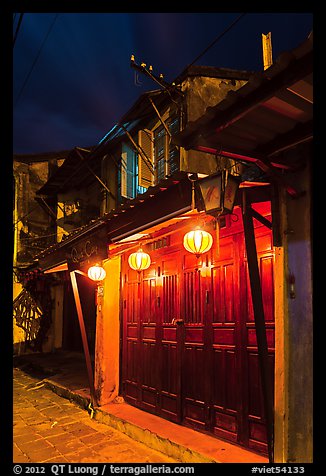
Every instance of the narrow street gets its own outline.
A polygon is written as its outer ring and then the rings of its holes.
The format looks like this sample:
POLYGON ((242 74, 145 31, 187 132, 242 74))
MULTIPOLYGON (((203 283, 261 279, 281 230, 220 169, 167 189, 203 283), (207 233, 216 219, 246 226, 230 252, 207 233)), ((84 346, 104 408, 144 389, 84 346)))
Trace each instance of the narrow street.
POLYGON ((59 396, 46 387, 37 379, 15 367, 13 377, 13 451, 14 463, 88 463, 92 462, 101 463, 109 462, 116 463, 174 463, 179 462, 134 440, 115 429, 91 419, 87 412, 68 400, 59 396))

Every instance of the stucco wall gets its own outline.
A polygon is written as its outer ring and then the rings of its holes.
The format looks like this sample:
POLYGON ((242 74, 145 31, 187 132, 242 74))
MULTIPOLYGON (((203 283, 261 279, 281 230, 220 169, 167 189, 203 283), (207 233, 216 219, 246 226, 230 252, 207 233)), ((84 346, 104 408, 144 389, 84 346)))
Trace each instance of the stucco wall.
POLYGON ((119 394, 119 345, 120 323, 119 319, 120 303, 120 271, 121 267, 120 260, 120 256, 104 261, 102 265, 106 272, 106 277, 103 282, 104 290, 104 296, 98 298, 96 330, 95 373, 94 371, 95 389, 99 405, 103 405, 113 400, 119 394))
MULTIPOLYGON (((194 121, 203 115, 208 107, 214 106, 223 100, 230 90, 237 90, 248 82, 244 80, 222 79, 197 76, 191 77, 184 83, 183 90, 187 92, 186 101, 186 113, 187 121, 194 121)), ((217 162, 214 155, 194 150, 193 149, 187 150, 180 148, 180 170, 195 173, 211 174, 217 171, 217 162)))
POLYGON ((288 292, 289 306, 288 324, 289 340, 288 411, 288 436, 287 462, 312 462, 313 437, 312 433, 313 417, 313 321, 312 294, 312 253, 311 234, 310 171, 308 166, 296 175, 296 183, 299 189, 306 192, 303 196, 295 200, 288 198, 287 206, 288 246, 287 279, 292 274, 294 278, 294 294, 292 298, 288 292))
POLYGON ((299 198, 292 198, 283 190, 280 195, 281 205, 280 211, 283 246, 276 249, 275 282, 275 305, 276 319, 275 366, 275 462, 304 463, 312 462, 313 458, 313 327, 312 282, 311 183, 311 171, 308 163, 305 168, 291 175, 291 179, 298 191, 304 192, 299 198), (292 290, 289 284, 292 279, 292 290))
POLYGON ((242 80, 213 78, 198 76, 190 77, 185 83, 184 88, 187 92, 187 121, 194 121, 200 117, 205 113, 207 107, 214 106, 223 100, 230 90, 236 90, 243 86, 248 81, 242 80))
MULTIPOLYGON (((22 352, 24 347, 23 345, 22 345, 25 339, 25 334, 24 330, 16 325, 16 321, 17 320, 13 319, 13 338, 14 352, 18 354, 22 352)), ((19 295, 22 290, 22 285, 19 283, 15 283, 14 281, 13 286, 13 300, 15 300, 19 295)))
POLYGON ((32 262, 34 256, 43 248, 51 244, 51 234, 54 230, 53 225, 48 213, 41 207, 35 199, 36 191, 48 180, 49 174, 49 166, 48 162, 42 162, 27 164, 19 162, 14 162, 13 168, 15 183, 15 200, 14 221, 15 223, 14 264, 20 264, 32 262), (39 239, 40 236, 45 236, 46 238, 39 239))

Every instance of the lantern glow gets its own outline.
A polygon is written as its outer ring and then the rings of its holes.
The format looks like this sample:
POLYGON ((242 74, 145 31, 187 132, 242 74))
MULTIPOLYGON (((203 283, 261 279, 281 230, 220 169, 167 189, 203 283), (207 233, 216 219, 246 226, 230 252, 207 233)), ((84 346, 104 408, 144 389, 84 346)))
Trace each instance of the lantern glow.
POLYGON ((151 262, 150 256, 146 253, 141 250, 143 249, 141 249, 136 252, 131 254, 128 259, 129 266, 133 269, 139 272, 143 270, 148 268, 150 266, 151 262))
POLYGON ((194 254, 198 257, 202 254, 209 251, 213 244, 213 240, 211 234, 207 232, 200 229, 196 229, 189 232, 184 235, 183 244, 186 250, 194 254))
POLYGON ((89 268, 88 271, 88 277, 94 281, 101 281, 105 278, 106 274, 105 269, 97 264, 96 265, 89 268))

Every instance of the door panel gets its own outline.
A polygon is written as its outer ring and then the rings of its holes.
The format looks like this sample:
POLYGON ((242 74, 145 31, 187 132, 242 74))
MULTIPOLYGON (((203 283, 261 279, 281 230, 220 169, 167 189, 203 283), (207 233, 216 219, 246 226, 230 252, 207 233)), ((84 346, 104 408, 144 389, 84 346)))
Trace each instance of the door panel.
POLYGON ((239 318, 235 297, 239 296, 237 268, 234 237, 230 236, 220 241, 219 253, 215 253, 215 259, 212 267, 210 285, 212 297, 211 315, 209 324, 211 337, 210 350, 213 354, 213 374, 215 375, 213 389, 211 397, 212 417, 212 430, 215 435, 235 442, 239 440, 239 413, 239 398, 240 394, 239 387, 238 369, 239 361, 237 343, 238 324, 239 318))
POLYGON ((123 356, 123 390, 126 401, 133 404, 138 404, 140 397, 139 393, 140 369, 140 343, 139 336, 140 332, 139 309, 140 285, 138 279, 137 273, 129 268, 124 267, 123 300, 123 356))
POLYGON ((178 267, 178 262, 179 258, 177 253, 169 253, 163 257, 160 262, 160 267, 158 280, 162 283, 159 296, 161 305, 160 310, 161 331, 159 335, 162 359, 161 364, 161 377, 160 394, 161 414, 172 421, 181 422, 181 360, 180 329, 175 323, 175 319, 180 319, 180 279, 178 267))
POLYGON ((205 404, 207 399, 207 349, 205 345, 205 295, 206 287, 205 280, 201 273, 201 263, 205 263, 206 259, 204 256, 199 259, 191 255, 185 255, 184 260, 183 282, 182 305, 182 317, 184 322, 182 325, 182 342, 183 348, 182 371, 182 400, 183 422, 197 429, 205 430, 207 427, 207 409, 205 404))
POLYGON ((139 361, 141 375, 140 379, 141 401, 141 406, 148 411, 155 412, 157 409, 157 390, 158 368, 158 361, 156 357, 158 354, 158 346, 156 333, 157 331, 157 293, 156 278, 153 274, 153 270, 146 270, 146 273, 143 273, 143 277, 141 285, 142 291, 140 305, 140 363, 139 361))
MULTIPOLYGON (((246 365, 243 369, 243 373, 246 380, 247 396, 247 416, 244 416, 248 430, 247 438, 245 441, 245 445, 252 449, 265 452, 267 451, 267 443, 266 422, 264 416, 263 399, 260 374, 258 352, 253 310, 248 269, 248 265, 245 257, 243 264, 244 269, 243 276, 243 287, 245 291, 243 300, 242 317, 243 325, 245 329, 245 337, 243 345, 246 347, 246 365)), ((255 231, 258 260, 263 300, 266 333, 270 365, 270 378, 274 386, 274 369, 275 325, 274 321, 273 264, 274 260, 271 237, 271 232, 265 228, 262 227, 255 231)))

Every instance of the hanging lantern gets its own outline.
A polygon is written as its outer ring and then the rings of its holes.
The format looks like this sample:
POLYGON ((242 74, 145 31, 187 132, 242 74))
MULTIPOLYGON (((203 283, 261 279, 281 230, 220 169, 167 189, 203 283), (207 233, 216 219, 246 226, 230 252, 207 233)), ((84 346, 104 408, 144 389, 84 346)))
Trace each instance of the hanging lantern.
POLYGON ((148 268, 150 266, 151 262, 150 256, 146 253, 141 250, 143 249, 140 249, 136 252, 131 254, 128 259, 129 266, 133 269, 139 272, 143 270, 148 268))
POLYGON ((200 229, 196 229, 185 234, 183 244, 186 250, 194 254, 198 257, 202 254, 208 252, 212 246, 213 240, 211 234, 205 231, 200 229))
POLYGON ((240 182, 240 178, 232 175, 225 170, 220 173, 213 174, 197 181, 196 185, 198 190, 201 201, 206 213, 215 216, 217 216, 228 213, 232 213, 236 197, 240 182))
POLYGON ((105 278, 106 274, 105 269, 97 264, 96 265, 89 268, 88 271, 88 277, 94 281, 101 281, 105 278))

